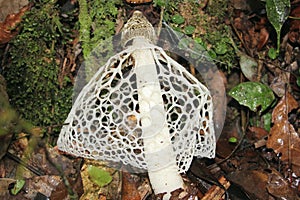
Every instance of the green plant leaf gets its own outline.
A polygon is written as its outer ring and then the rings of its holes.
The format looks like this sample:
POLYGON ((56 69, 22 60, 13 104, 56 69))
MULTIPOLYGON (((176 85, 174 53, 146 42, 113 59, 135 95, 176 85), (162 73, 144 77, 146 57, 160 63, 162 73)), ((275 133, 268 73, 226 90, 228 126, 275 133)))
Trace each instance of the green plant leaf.
POLYGON ((235 99, 242 105, 246 106, 247 107, 251 110, 255 112, 256 112, 259 107, 260 107, 259 113, 260 111, 260 113, 264 111, 271 105, 275 98, 275 97, 272 90, 267 86, 261 83, 257 82, 243 82, 245 83, 241 83, 229 91, 229 95, 233 97, 235 99))
POLYGON ((217 43, 215 49, 214 47, 215 52, 219 55, 222 55, 226 53, 228 48, 226 43, 223 41, 217 43))
POLYGON ((179 14, 175 14, 172 18, 172 22, 178 24, 178 25, 184 23, 185 21, 185 19, 180 15, 179 14))
POLYGON ((291 6, 290 4, 290 0, 266 0, 266 8, 268 19, 275 29, 277 34, 277 53, 279 52, 280 40, 280 31, 284 22, 285 22, 289 15, 291 6))
POLYGON ((237 143, 238 141, 239 140, 235 137, 230 137, 228 140, 229 143, 237 143))
POLYGON ((13 195, 17 195, 21 189, 22 189, 25 184, 25 180, 17 180, 14 186, 11 190, 11 192, 13 195))
POLYGON ((274 48, 270 48, 268 52, 268 54, 269 58, 274 59, 278 56, 278 55, 275 49, 274 48))
POLYGON ((154 3, 155 6, 157 6, 161 7, 166 6, 166 1, 162 0, 155 0, 154 3))
POLYGON ((92 165, 89 165, 88 168, 88 173, 91 180, 95 183, 101 187, 103 187, 107 185, 112 181, 112 177, 109 172, 108 172, 104 170, 99 168, 92 165))
POLYGON ((195 27, 190 25, 188 26, 186 26, 185 29, 184 28, 186 34, 189 35, 193 34, 195 30, 195 27))
POLYGON ((268 131, 270 131, 271 126, 272 114, 271 113, 267 113, 262 116, 264 123, 264 129, 268 131))

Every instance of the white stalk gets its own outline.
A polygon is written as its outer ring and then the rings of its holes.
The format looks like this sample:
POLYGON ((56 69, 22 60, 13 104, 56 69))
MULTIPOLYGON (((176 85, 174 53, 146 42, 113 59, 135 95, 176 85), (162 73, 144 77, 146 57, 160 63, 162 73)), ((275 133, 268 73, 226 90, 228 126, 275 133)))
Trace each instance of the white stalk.
MULTIPOLYGON (((176 164, 176 156, 173 149, 169 132, 166 121, 166 114, 164 107, 162 95, 157 73, 155 60, 154 60, 151 49, 138 49, 132 54, 135 61, 135 67, 137 79, 137 84, 139 108, 141 119, 141 123, 143 131, 143 135, 145 159, 147 163, 149 179, 155 194, 166 193, 163 199, 167 200, 171 197, 171 192, 179 188, 183 188, 184 184, 181 176, 178 171, 178 168, 176 164)), ((146 45, 149 45, 146 39, 142 38, 135 38, 133 42, 133 46, 142 48, 146 45)))

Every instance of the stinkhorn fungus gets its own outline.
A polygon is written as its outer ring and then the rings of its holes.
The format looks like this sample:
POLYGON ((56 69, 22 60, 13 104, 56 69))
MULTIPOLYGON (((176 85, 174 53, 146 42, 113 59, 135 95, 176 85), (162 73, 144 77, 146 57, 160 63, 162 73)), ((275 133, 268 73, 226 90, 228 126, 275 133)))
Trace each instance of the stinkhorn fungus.
POLYGON ((79 94, 66 120, 67 125, 63 126, 57 143, 60 150, 77 156, 99 160, 121 163, 141 170, 148 171, 149 178, 153 189, 156 194, 165 193, 164 199, 169 199, 172 191, 185 186, 180 174, 188 170, 194 156, 211 158, 215 156, 215 138, 212 113, 213 109, 212 98, 208 89, 201 83, 182 66, 168 56, 164 50, 154 44, 156 39, 154 28, 141 12, 135 11, 122 30, 122 41, 125 49, 109 59, 105 66, 101 67, 79 94))

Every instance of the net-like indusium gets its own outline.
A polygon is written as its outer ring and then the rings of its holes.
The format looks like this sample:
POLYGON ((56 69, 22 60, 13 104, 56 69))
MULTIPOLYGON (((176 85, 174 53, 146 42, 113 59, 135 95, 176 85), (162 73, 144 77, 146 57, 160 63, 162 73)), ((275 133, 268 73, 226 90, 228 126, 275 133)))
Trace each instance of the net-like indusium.
MULTIPOLYGON (((135 64, 137 62, 133 56, 134 52, 142 50, 149 50, 155 63, 158 81, 161 89, 159 98, 162 98, 165 116, 160 120, 165 121, 168 128, 172 146, 176 159, 176 163, 181 173, 187 171, 194 156, 213 158, 215 154, 215 139, 212 113, 213 113, 212 99, 207 88, 194 77, 182 66, 167 55, 161 48, 146 42, 143 46, 132 45, 109 59, 105 66, 99 66, 99 70, 82 90, 78 96, 66 121, 67 125, 63 126, 58 141, 58 148, 63 151, 82 157, 115 162, 119 162, 125 165, 129 165, 146 171, 148 166, 145 160, 144 139, 144 128, 141 122, 138 87, 137 80, 137 74, 143 73, 147 77, 147 71, 140 72, 135 64)), ((154 123, 151 128, 154 136, 156 133, 156 124, 154 123)))

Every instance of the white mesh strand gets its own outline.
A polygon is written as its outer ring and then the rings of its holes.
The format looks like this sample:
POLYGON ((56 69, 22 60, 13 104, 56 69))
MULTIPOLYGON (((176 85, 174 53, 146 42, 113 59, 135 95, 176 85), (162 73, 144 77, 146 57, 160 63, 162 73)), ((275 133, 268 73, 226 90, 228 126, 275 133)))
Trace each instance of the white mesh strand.
MULTIPOLYGON (((140 121, 135 69, 132 54, 137 49, 133 46, 113 56, 103 67, 102 66, 99 70, 82 90, 76 100, 65 122, 69 124, 63 126, 57 144, 59 149, 74 155, 82 157, 115 162, 119 162, 125 165, 129 165, 147 171, 147 165, 144 159, 144 154, 142 132, 142 127, 140 121)), ((215 154, 215 140, 212 111, 213 110, 212 99, 207 88, 194 77, 183 67, 171 58, 160 48, 153 45, 145 47, 151 50, 157 66, 157 71, 161 87, 162 95, 166 112, 166 118, 174 151, 176 155, 176 161, 179 168, 179 172, 186 172, 190 166, 193 156, 213 158, 215 154)))

